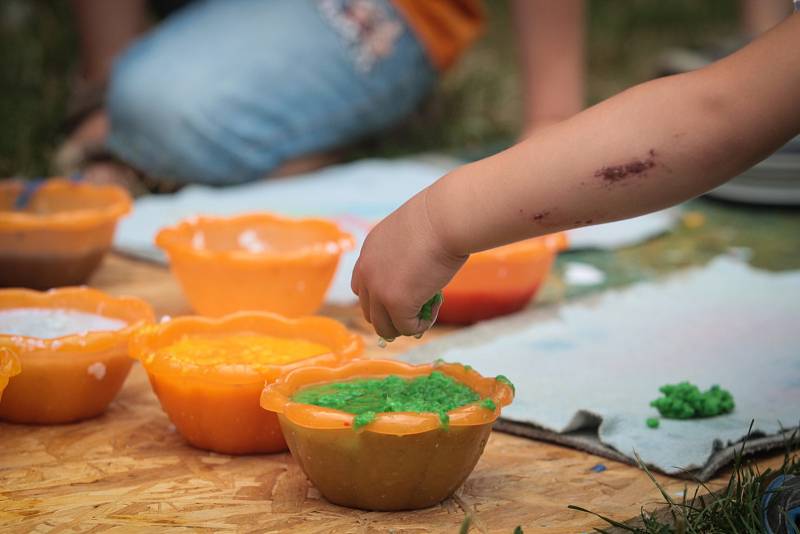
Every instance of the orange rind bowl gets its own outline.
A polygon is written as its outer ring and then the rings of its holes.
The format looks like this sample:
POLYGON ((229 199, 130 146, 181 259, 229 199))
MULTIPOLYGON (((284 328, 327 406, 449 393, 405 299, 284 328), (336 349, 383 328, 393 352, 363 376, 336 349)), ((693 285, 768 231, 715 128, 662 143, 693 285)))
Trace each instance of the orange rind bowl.
POLYGON ((141 361, 148 373, 152 387, 162 406, 180 434, 195 447, 228 454, 270 453, 286 450, 286 444, 275 415, 259 408, 259 397, 265 384, 275 380, 283 373, 309 365, 319 366, 338 365, 355 357, 363 350, 363 340, 335 320, 322 317, 291 319, 265 312, 240 312, 220 318, 182 317, 157 325, 142 328, 131 340, 131 355, 141 361), (211 337, 242 334, 254 334, 309 341, 330 347, 330 352, 285 364, 250 366, 239 364, 195 365, 173 360, 161 350, 181 340, 193 337, 211 337))
POLYGON ((411 365, 393 360, 358 360, 337 368, 308 367, 295 370, 266 386, 261 396, 261 407, 277 416, 292 455, 324 497, 335 504, 368 510, 408 510, 432 506, 452 495, 471 473, 482 453, 492 427, 502 408, 513 400, 513 386, 501 379, 487 378, 460 364, 411 365), (437 369, 475 390, 483 399, 492 398, 496 409, 491 410, 473 403, 448 411, 449 425, 442 428, 439 416, 433 413, 382 413, 361 429, 355 430, 353 414, 333 409, 293 402, 292 395, 303 387, 362 378, 378 378, 394 375, 410 378, 429 374, 437 369))
POLYGON ((117 221, 131 209, 131 198, 125 190, 117 186, 80 183, 61 178, 53 178, 45 182, 35 191, 24 209, 15 209, 15 202, 25 188, 24 181, 10 180, 0 183, 0 286, 40 289, 83 284, 96 269, 111 246, 117 221))
POLYGON ((443 290, 444 299, 437 317, 438 322, 446 324, 469 324, 518 311, 527 306, 547 276, 557 253, 567 247, 566 233, 556 233, 522 241, 471 255, 465 264, 443 290))
POLYGON ((141 326, 154 321, 153 310, 145 301, 131 297, 114 297, 93 289, 81 287, 59 289, 43 292, 21 289, 0 290, 0 310, 22 308, 66 309, 90 313, 124 321, 128 326, 114 331, 90 331, 49 339, 0 333, 0 349, 11 350, 18 355, 22 371, 9 382, 0 405, 0 419, 18 423, 52 424, 73 422, 102 414, 117 394, 129 372, 132 363, 128 355, 128 341, 131 334, 141 326))
POLYGON ((2 401, 2 394, 6 387, 11 377, 18 375, 21 371, 21 368, 17 354, 11 347, 0 347, 0 401, 2 401))
POLYGON ((290 317, 304 316, 315 313, 320 307, 337 268, 341 253, 354 247, 354 239, 332 222, 320 219, 291 219, 265 213, 256 213, 231 217, 198 217, 185 220, 175 226, 162 229, 156 237, 156 245, 164 250, 169 258, 171 270, 180 283, 187 298, 197 313, 208 316, 218 316, 244 310, 268 311, 290 317))

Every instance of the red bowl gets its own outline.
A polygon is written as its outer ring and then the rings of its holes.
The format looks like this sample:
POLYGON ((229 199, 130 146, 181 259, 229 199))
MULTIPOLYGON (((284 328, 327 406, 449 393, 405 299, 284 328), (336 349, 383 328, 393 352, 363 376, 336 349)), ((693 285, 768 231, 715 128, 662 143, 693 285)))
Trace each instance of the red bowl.
POLYGON ((534 238, 472 255, 443 291, 444 300, 438 314, 438 322, 450 324, 469 324, 518 311, 524 308, 535 295, 550 271, 556 255, 567 246, 566 234, 558 233, 534 238))

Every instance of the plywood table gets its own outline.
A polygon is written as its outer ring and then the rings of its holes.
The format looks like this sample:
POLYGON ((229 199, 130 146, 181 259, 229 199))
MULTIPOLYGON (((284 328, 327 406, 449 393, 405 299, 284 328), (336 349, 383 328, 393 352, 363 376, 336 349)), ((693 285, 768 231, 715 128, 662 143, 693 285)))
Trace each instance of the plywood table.
MULTIPOLYGON (((473 516, 472 532, 511 532, 518 524, 527 532, 577 533, 590 531, 605 524, 589 515, 566 509, 574 503, 621 520, 638 515, 640 508, 659 502, 659 493, 641 470, 558 446, 494 432, 475 471, 454 497, 433 508, 414 512, 378 513, 347 509, 327 503, 308 482, 289 454, 234 457, 197 450, 184 443, 160 408, 141 367, 135 366, 117 400, 103 417, 77 424, 53 426, 0 425, 0 532, 149 532, 214 531, 324 533, 389 533, 457 532, 466 514, 473 516), (599 462, 608 468, 601 473, 591 470, 599 462)), ((149 300, 159 315, 177 315, 190 312, 181 292, 164 268, 111 256, 91 283, 114 294, 132 294, 149 300)), ((383 352, 375 346, 375 338, 354 308, 323 310, 366 336, 369 357, 400 352, 416 340, 398 341, 383 352)), ((685 482, 659 477, 673 494, 682 490, 685 482)), ((780 461, 777 455, 760 462, 773 465, 780 461)), ((443 328, 425 337, 441 335, 443 328)))

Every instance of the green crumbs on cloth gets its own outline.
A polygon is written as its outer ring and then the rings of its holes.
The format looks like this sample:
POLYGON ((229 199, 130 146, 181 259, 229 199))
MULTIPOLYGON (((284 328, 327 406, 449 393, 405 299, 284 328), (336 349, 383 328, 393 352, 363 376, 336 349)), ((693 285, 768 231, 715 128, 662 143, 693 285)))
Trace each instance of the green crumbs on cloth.
POLYGON ((713 385, 709 390, 702 392, 697 386, 685 381, 677 384, 663 386, 659 389, 663 396, 651 402, 651 406, 655 407, 664 418, 681 419, 711 417, 731 412, 735 405, 731 394, 717 385, 713 385))
POLYGON ((650 418, 646 419, 646 424, 649 428, 656 429, 660 426, 660 422, 658 418, 650 418))
POLYGON ((466 385, 439 371, 432 371, 430 375, 421 376, 409 380, 393 375, 378 379, 359 379, 303 388, 293 395, 292 401, 335 409, 354 414, 354 427, 359 428, 372 422, 378 413, 393 412, 424 412, 437 414, 445 427, 449 420, 447 412, 458 407, 480 400, 480 396, 466 385))

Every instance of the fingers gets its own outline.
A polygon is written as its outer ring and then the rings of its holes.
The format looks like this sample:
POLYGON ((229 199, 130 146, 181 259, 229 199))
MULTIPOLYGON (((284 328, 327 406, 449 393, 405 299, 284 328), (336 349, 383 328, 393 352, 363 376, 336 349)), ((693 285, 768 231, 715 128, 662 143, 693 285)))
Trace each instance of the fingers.
POLYGON ((401 308, 395 307, 390 307, 388 312, 392 323, 395 328, 401 335, 410 336, 419 336, 432 326, 433 321, 424 321, 419 318, 419 310, 412 306, 405 306, 401 308))
POLYGON ((432 320, 423 320, 423 315, 428 319, 432 319, 432 315, 422 314, 421 308, 424 306, 416 304, 419 298, 409 294, 404 294, 395 290, 386 295, 383 301, 394 327, 400 334, 408 336, 415 336, 421 334, 431 326, 432 320))
POLYGON ((370 308, 371 299, 368 290, 362 285, 358 292, 359 297, 359 301, 364 317, 367 321, 367 322, 372 323, 370 308))
POLYGON ((442 295, 434 304, 431 315, 431 319, 426 329, 430 329, 431 326, 436 323, 440 309, 443 304, 444 300, 444 296, 442 295))
POLYGON ((413 336, 417 339, 420 339, 426 331, 430 330, 436 322, 438 315, 439 310, 441 306, 441 300, 439 303, 435 304, 432 310, 431 320, 420 320, 420 325, 418 333, 413 336))
POLYGON ((438 315, 440 309, 443 302, 443 297, 435 302, 431 310, 431 316, 430 320, 419 319, 418 315, 418 330, 415 335, 418 339, 421 338, 423 333, 432 328, 432 327, 436 322, 438 315))
POLYGON ((390 318, 389 314, 380 301, 376 299, 372 299, 370 303, 369 313, 372 324, 379 336, 390 341, 399 336, 400 334, 390 318))
POLYGON ((357 260, 351 275, 351 290, 356 296, 360 296, 359 292, 360 288, 360 268, 359 270, 360 262, 360 256, 357 260))
POLYGON ((379 336, 390 341, 400 335, 415 336, 419 337, 434 324, 441 303, 436 304, 432 312, 432 320, 427 321, 419 319, 419 311, 417 307, 407 302, 407 296, 394 295, 398 298, 389 298, 393 295, 383 295, 371 294, 367 287, 366 281, 360 270, 361 258, 358 259, 351 278, 351 289, 359 298, 359 303, 365 319, 372 324, 379 336))
POLYGON ((355 295, 359 296, 359 301, 365 320, 371 323, 370 312, 370 296, 363 282, 363 279, 360 275, 360 257, 355 266, 351 278, 351 289, 355 295))

